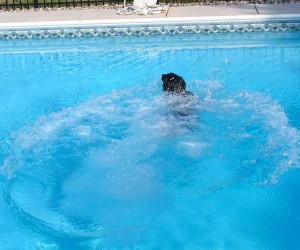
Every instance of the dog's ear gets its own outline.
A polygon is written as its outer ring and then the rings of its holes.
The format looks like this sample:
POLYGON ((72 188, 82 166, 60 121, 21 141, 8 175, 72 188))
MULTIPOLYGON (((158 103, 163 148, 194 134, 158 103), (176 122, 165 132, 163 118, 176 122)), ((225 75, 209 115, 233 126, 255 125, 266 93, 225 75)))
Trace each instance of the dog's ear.
POLYGON ((163 74, 162 77, 162 81, 165 81, 167 77, 167 75, 163 74))

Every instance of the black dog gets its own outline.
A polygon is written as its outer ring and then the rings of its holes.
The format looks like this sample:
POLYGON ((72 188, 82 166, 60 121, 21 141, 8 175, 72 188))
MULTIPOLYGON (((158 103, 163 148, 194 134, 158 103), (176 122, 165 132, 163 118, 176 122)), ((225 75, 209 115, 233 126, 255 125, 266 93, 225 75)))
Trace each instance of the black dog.
POLYGON ((190 92, 186 91, 186 83, 182 77, 177 75, 173 73, 169 73, 167 74, 163 74, 162 77, 163 87, 163 91, 166 91, 170 93, 181 94, 191 94, 190 92))
POLYGON ((168 109, 168 110, 172 116, 179 118, 189 117, 192 115, 193 111, 193 104, 196 100, 191 92, 187 91, 186 90, 186 83, 182 77, 177 75, 173 73, 169 73, 167 74, 163 74, 162 77, 163 87, 163 91, 166 92, 171 95, 167 98, 165 102, 166 102, 168 109))

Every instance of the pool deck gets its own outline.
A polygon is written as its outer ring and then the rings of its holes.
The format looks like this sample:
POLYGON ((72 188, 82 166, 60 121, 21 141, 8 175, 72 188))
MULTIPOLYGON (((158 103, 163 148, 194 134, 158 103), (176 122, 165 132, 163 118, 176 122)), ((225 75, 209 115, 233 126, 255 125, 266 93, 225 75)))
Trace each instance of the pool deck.
POLYGON ((288 4, 244 4, 238 5, 194 6, 170 7, 166 13, 153 15, 117 15, 115 9, 80 9, 52 11, 47 11, 43 10, 35 11, 4 12, 0 12, 0 28, 10 27, 39 26, 48 25, 52 26, 61 25, 105 24, 149 23, 184 21, 203 21, 214 20, 218 21, 223 20, 238 20, 257 19, 280 18, 289 17, 300 18, 300 3, 292 3, 288 4))

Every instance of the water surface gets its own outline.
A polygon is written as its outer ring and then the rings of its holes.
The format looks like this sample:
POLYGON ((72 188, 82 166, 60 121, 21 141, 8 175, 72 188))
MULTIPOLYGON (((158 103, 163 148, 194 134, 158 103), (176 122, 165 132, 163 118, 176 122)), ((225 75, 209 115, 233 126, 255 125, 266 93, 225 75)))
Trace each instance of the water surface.
POLYGON ((1 41, 0 46, 0 173, 0 189, 2 196, 0 206, 0 249, 237 249, 296 249, 300 244, 298 233, 300 225, 299 205, 300 107, 300 63, 300 32, 274 33, 229 34, 65 39, 1 41), (185 97, 164 95, 161 91, 161 73, 174 72, 184 77, 193 96, 185 97))

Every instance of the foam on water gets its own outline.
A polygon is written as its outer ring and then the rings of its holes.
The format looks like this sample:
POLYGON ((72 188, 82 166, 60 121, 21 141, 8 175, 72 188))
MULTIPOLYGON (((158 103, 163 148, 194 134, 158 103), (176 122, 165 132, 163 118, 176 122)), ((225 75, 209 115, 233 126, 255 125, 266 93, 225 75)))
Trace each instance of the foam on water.
POLYGON ((167 214, 170 216, 183 206, 187 209, 193 209, 192 205, 184 203, 186 197, 204 197, 222 188, 246 184, 275 184, 282 174, 292 168, 299 167, 300 132, 289 125, 288 119, 281 105, 269 97, 262 94, 243 91, 236 93, 215 82, 195 82, 198 90, 190 97, 162 95, 156 83, 143 87, 132 88, 125 91, 117 91, 110 94, 92 99, 76 107, 70 107, 44 117, 15 133, 13 143, 13 149, 0 170, 3 177, 10 179, 4 198, 10 206, 12 213, 34 230, 58 238, 107 238, 106 244, 120 248, 134 244, 138 244, 141 239, 156 237, 154 232, 144 232, 146 227, 160 228, 158 221, 167 214))

